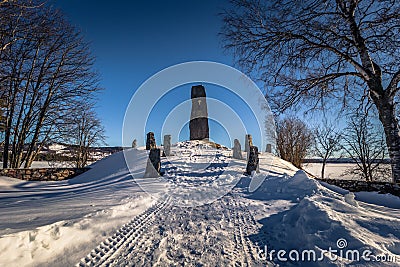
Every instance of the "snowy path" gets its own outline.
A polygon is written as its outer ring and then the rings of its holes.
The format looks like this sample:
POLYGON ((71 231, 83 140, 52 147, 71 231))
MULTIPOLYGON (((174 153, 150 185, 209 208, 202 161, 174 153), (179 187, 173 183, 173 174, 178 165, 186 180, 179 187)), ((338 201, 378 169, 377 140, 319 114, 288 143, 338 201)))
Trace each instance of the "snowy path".
MULTIPOLYGON (((152 207, 123 226, 113 235, 107 238, 75 266, 160 266, 183 265, 210 266, 210 264, 221 266, 264 266, 257 259, 258 247, 249 239, 250 235, 256 234, 261 226, 257 227, 256 221, 244 203, 239 193, 234 191, 208 204, 189 207, 183 207, 177 203, 182 204, 182 197, 192 196, 197 188, 213 189, 212 185, 218 179, 225 180, 224 172, 237 171, 237 164, 228 164, 229 159, 220 152, 213 149, 206 148, 200 151, 196 150, 180 150, 178 155, 163 163, 166 173, 164 177, 173 185, 169 190, 174 190, 168 200, 160 200, 152 207)), ((195 192, 200 195, 204 193, 203 191, 195 192)))
POLYGON ((208 265, 212 262, 220 266, 263 266, 257 259, 258 247, 247 237, 259 231, 256 221, 244 204, 240 201, 241 197, 235 194, 230 194, 213 203, 199 207, 189 208, 176 207, 167 201, 159 201, 152 207, 126 224, 113 235, 104 241, 77 264, 77 266, 163 266, 191 264, 208 265))

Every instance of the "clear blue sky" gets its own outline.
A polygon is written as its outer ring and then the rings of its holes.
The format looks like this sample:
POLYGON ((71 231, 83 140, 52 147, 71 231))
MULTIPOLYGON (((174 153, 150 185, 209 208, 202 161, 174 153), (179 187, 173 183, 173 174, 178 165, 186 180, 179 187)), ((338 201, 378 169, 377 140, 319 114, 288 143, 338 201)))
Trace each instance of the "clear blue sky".
MULTIPOLYGON (((219 14, 229 3, 225 1, 204 0, 200 1, 116 1, 112 2, 100 0, 54 0, 54 5, 62 10, 71 23, 81 29, 85 37, 91 44, 92 51, 97 60, 95 66, 101 74, 101 85, 105 90, 99 95, 98 113, 104 124, 108 135, 107 143, 112 146, 121 145, 121 137, 122 127, 125 111, 134 92, 142 83, 156 73, 169 66, 189 61, 200 60, 214 61, 233 66, 233 57, 222 49, 222 42, 218 34, 221 30, 222 22, 219 14)), ((218 126, 211 122, 212 129, 222 137, 227 135, 218 126)), ((182 97, 190 98, 190 86, 186 95, 182 97)), ((224 143, 223 140, 214 137, 214 140, 224 143)), ((183 130, 182 136, 188 133, 183 130)))

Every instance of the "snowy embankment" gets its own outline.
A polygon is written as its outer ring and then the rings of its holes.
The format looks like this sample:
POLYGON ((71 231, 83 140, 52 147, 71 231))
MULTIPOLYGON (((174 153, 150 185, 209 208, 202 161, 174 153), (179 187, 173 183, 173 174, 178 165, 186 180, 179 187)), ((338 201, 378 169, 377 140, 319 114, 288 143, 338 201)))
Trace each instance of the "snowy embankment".
MULTIPOLYGON (((2 177, 0 183, 0 266, 68 266, 78 263, 80 259, 83 266, 110 264, 114 266, 192 265, 249 266, 283 265, 308 266, 341 266, 349 264, 356 266, 397 266, 393 259, 400 261, 400 199, 394 196, 360 192, 355 195, 339 188, 320 183, 308 177, 288 163, 269 154, 261 154, 260 173, 251 178, 243 176, 244 161, 237 161, 229 158, 229 151, 215 152, 211 166, 204 172, 190 170, 196 164, 201 164, 212 155, 198 149, 188 141, 175 146, 176 157, 162 165, 166 172, 164 176, 169 182, 160 184, 164 191, 179 185, 186 190, 177 190, 167 198, 152 199, 133 182, 127 169, 122 153, 115 154, 94 165, 92 170, 69 181, 45 183, 18 181, 2 177), (212 189, 221 184, 228 185, 236 177, 240 178, 236 188, 217 200, 201 206, 181 207, 174 205, 174 201, 181 204, 188 200, 193 188, 198 196, 204 196, 205 186, 212 189), (391 261, 382 261, 383 255, 390 256, 391 261), (361 258, 365 251, 370 252, 369 258, 361 258), (355 250, 359 253, 360 259, 355 259, 355 250), (121 227, 113 236, 115 229, 121 227)), ((146 152, 141 150, 128 152, 137 154, 137 162, 128 162, 133 166, 145 166, 146 152)), ((135 173, 139 175, 144 171, 142 167, 137 167, 135 173)))
MULTIPOLYGON (((133 183, 122 153, 118 153, 94 164, 90 170, 76 178, 70 180, 55 182, 28 182, 0 176, 0 266, 35 266, 52 265, 51 262, 58 266, 66 266, 78 261, 82 252, 93 246, 112 233, 124 222, 141 213, 153 204, 154 200, 133 183)), ((141 159, 146 161, 146 153, 142 151, 141 159)))
MULTIPOLYGON (((376 261, 372 257, 390 256, 393 261, 394 257, 400 262, 400 198, 390 195, 381 195, 371 192, 361 192, 354 194, 342 189, 332 186, 325 187, 315 180, 308 178, 303 171, 298 171, 293 177, 276 177, 265 180, 259 190, 252 194, 248 194, 249 206, 257 200, 258 204, 252 208, 258 222, 262 225, 259 233, 251 238, 256 239, 261 237, 265 238, 268 251, 275 250, 272 260, 278 263, 284 261, 277 259, 277 250, 283 250, 287 252, 283 258, 290 260, 288 253, 293 250, 299 252, 300 260, 304 251, 315 251, 318 259, 323 253, 331 248, 336 251, 329 258, 329 253, 320 261, 302 263, 306 266, 340 266, 348 264, 359 264, 359 266, 396 266, 400 263, 376 261), (358 251, 361 259, 354 261, 352 256, 353 251, 358 251), (360 256, 366 251, 371 251, 371 257, 364 259, 360 256), (339 242, 345 242, 344 247, 338 246, 339 242)), ((292 257, 296 258, 297 252, 293 252, 292 257)))

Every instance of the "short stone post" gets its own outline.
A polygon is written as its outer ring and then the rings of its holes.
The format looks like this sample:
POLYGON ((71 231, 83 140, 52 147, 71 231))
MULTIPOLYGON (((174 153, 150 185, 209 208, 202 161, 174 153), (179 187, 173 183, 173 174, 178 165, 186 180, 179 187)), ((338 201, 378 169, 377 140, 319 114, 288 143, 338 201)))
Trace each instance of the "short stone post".
POLYGON ((258 171, 259 160, 258 153, 258 148, 255 146, 250 146, 250 149, 249 156, 246 169, 246 173, 247 175, 251 175, 253 171, 258 171))
POLYGON ((163 156, 170 156, 171 154, 171 135, 164 135, 164 139, 163 144, 164 147, 163 156))
POLYGON ((156 147, 156 142, 154 137, 154 133, 153 132, 149 132, 148 134, 147 132, 146 145, 146 150, 148 150, 155 149, 156 147))
POLYGON ((136 149, 137 147, 137 141, 135 138, 132 143, 132 148, 136 149))
POLYGON ((271 144, 267 144, 266 147, 266 152, 268 153, 272 153, 272 148, 271 144))
POLYGON ((160 174, 161 164, 160 153, 160 149, 155 148, 157 149, 150 149, 149 157, 148 159, 144 177, 146 178, 153 177, 158 177, 160 174))
POLYGON ((243 159, 241 149, 241 145, 238 139, 234 139, 233 156, 234 159, 243 159))
POLYGON ((246 158, 247 160, 249 159, 250 147, 253 146, 252 139, 252 138, 251 134, 246 134, 245 139, 245 151, 247 154, 246 158))

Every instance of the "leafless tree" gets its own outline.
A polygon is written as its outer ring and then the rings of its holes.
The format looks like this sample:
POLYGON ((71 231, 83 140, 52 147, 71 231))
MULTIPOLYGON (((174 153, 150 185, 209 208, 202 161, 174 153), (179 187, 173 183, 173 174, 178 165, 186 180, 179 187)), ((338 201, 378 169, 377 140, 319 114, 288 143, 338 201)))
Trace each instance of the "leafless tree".
MULTIPOLYGON (((79 32, 67 22, 59 11, 45 5, 40 5, 35 8, 25 12, 19 12, 17 8, 15 13, 8 22, 9 27, 5 29, 13 29, 17 32, 22 31, 19 38, 13 40, 6 48, 2 50, 2 70, 0 80, 0 87, 5 89, 5 97, 7 104, 6 115, 7 123, 4 138, 4 152, 12 151, 10 158, 7 153, 3 153, 3 167, 19 167, 23 164, 28 168, 46 142, 53 138, 55 133, 70 121, 65 119, 75 110, 76 103, 92 98, 93 94, 99 90, 97 73, 93 71, 94 58, 90 54, 89 47, 79 32), (13 27, 14 23, 18 25, 20 20, 25 22, 21 27, 13 27)), ((3 11, 5 4, 0 6, 0 12, 3 11)), ((25 1, 17 1, 21 4, 25 1)))
POLYGON ((71 154, 77 168, 85 167, 88 163, 90 155, 94 146, 99 145, 105 144, 105 130, 97 116, 92 106, 88 104, 80 106, 75 113, 69 126, 66 140, 68 140, 71 145, 71 154))
POLYGON ((292 163, 295 167, 301 168, 303 161, 312 147, 312 143, 313 139, 311 130, 307 126, 306 124, 297 118, 289 117, 277 122, 277 139, 276 143, 278 155, 283 159, 288 161, 292 163))
POLYGON ((314 138, 314 149, 316 156, 322 158, 321 179, 324 179, 326 163, 327 163, 328 159, 332 157, 335 153, 339 153, 342 148, 341 144, 342 138, 342 133, 336 129, 334 125, 330 122, 325 119, 322 124, 316 127, 313 132, 314 138))
POLYGON ((27 36, 28 32, 27 30, 32 24, 28 21, 23 20, 23 17, 26 17, 33 9, 42 5, 39 1, 30 1, 8 0, 0 1, 0 8, 1 12, 0 21, 0 51, 7 49, 7 47, 16 41, 27 36), (11 20, 14 23, 10 23, 11 20))
POLYGON ((381 125, 374 123, 371 107, 368 105, 356 110, 351 116, 349 120, 347 129, 345 129, 343 148, 347 153, 349 157, 353 159, 356 164, 356 167, 350 169, 345 173, 358 175, 367 181, 371 181, 383 179, 390 177, 390 170, 384 166, 387 150, 385 144, 385 139, 383 130, 381 125))
POLYGON ((265 82, 269 89, 268 97, 282 110, 300 103, 306 103, 307 107, 314 108, 323 106, 327 98, 334 99, 335 103, 341 102, 344 107, 350 97, 359 101, 366 97, 370 98, 378 111, 380 122, 384 128, 386 145, 390 154, 393 181, 400 182, 400 149, 399 124, 396 115, 395 97, 399 90, 400 72, 400 2, 395 0, 372 0, 368 1, 350 0, 306 0, 302 1, 282 0, 259 1, 255 0, 232 0, 233 8, 223 13, 224 25, 222 34, 226 42, 226 48, 232 49, 240 66, 251 75, 258 72, 258 76, 265 82))

